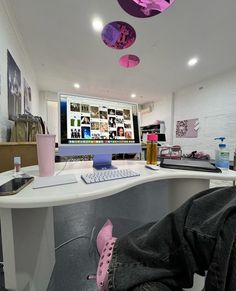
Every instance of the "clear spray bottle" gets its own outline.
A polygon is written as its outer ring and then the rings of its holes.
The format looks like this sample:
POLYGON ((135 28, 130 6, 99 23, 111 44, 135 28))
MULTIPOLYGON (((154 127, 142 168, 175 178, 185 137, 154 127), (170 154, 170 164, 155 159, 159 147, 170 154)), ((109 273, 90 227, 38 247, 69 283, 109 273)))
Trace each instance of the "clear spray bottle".
POLYGON ((221 140, 221 142, 218 146, 218 149, 216 150, 215 157, 215 166, 223 170, 228 170, 229 168, 229 156, 230 154, 228 149, 227 148, 225 142, 224 144, 225 137, 217 137, 219 138, 215 138, 215 140, 221 140))

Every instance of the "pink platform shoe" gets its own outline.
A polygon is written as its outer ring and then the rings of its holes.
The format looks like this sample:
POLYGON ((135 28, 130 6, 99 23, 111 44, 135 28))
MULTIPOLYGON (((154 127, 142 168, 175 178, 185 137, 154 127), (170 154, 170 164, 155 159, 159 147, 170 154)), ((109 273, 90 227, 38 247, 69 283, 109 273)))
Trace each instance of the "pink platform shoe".
POLYGON ((108 291, 108 272, 109 266, 112 256, 115 243, 117 239, 118 238, 112 237, 113 223, 108 219, 104 225, 98 233, 96 242, 98 251, 100 255, 100 259, 98 265, 96 277, 97 286, 99 291, 108 291))

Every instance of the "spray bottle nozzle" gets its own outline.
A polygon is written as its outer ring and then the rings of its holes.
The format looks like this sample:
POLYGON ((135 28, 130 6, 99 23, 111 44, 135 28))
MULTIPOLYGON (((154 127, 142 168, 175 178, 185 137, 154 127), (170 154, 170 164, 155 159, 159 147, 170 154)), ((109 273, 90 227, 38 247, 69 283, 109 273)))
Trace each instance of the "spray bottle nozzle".
POLYGON ((224 141, 225 137, 218 137, 214 139, 217 140, 221 140, 222 144, 224 141))

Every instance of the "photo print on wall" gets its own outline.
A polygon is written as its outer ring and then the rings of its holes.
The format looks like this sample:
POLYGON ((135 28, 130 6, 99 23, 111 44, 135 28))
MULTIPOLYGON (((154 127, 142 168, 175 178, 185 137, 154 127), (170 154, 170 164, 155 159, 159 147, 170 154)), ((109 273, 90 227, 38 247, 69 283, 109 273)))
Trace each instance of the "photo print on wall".
POLYGON ((197 138, 198 136, 199 123, 199 119, 191 119, 187 120, 177 121, 176 126, 176 137, 179 138, 197 138))
POLYGON ((30 113, 31 115, 32 111, 32 104, 31 93, 31 89, 26 80, 24 78, 24 113, 28 114, 30 113))
POLYGON ((11 55, 9 51, 7 51, 7 58, 8 62, 7 63, 8 67, 7 68, 8 88, 8 116, 9 120, 14 120, 17 115, 22 113, 21 112, 21 100, 22 96, 21 91, 21 72, 19 68, 11 55))

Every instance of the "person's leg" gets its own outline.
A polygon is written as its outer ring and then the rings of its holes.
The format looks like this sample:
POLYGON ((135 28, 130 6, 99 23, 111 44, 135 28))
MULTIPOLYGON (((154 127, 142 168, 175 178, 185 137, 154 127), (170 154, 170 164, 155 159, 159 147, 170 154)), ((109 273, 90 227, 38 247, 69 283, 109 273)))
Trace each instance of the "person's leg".
POLYGON ((227 291, 236 290, 236 236, 235 236, 232 249, 231 252, 229 263, 229 266, 227 274, 227 278, 225 286, 225 291, 227 291))
MULTIPOLYGON (((159 223, 151 223, 129 234, 128 236, 118 239, 114 248, 112 260, 109 269, 109 290, 126 291, 147 282, 162 282, 166 287, 169 286, 172 291, 180 286, 184 288, 190 288, 193 284, 193 274, 196 272, 203 275, 206 268, 198 266, 198 263, 192 255, 191 247, 186 240, 188 239, 180 228, 177 220, 181 217, 177 217, 172 213, 159 223)), ((205 246, 209 256, 205 256, 206 265, 210 262, 209 258, 215 246, 215 241, 206 240, 205 246)), ((191 231, 188 236, 192 237, 191 231)))
POLYGON ((148 283, 144 283, 136 287, 129 290, 130 291, 181 291, 183 290, 179 288, 174 290, 172 289, 171 289, 165 285, 161 284, 163 283, 155 282, 146 282, 148 283))
POLYGON ((217 189, 209 189, 194 196, 175 211, 166 216, 163 220, 158 223, 150 223, 132 232, 126 236, 118 239, 115 245, 112 259, 109 268, 109 290, 116 291, 125 291, 140 286, 147 282, 159 282, 172 290, 179 288, 191 288, 193 284, 193 277, 194 273, 204 275, 210 264, 216 242, 217 235, 224 220, 225 213, 234 206, 235 210, 236 204, 235 186, 231 190, 217 189))

